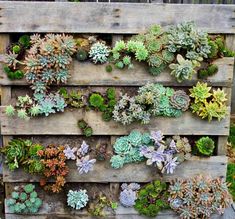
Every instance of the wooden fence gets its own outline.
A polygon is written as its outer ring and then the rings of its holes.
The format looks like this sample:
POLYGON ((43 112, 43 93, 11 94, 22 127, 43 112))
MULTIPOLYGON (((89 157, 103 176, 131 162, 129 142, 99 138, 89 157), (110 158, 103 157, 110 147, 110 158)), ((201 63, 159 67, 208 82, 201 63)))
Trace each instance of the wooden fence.
MULTIPOLYGON (((61 218, 90 218, 86 211, 73 211, 66 206, 66 192, 72 188, 79 188, 80 185, 91 190, 100 190, 117 196, 119 189, 119 183, 133 181, 143 183, 159 178, 168 181, 176 177, 187 178, 202 173, 216 177, 226 178, 226 144, 230 123, 230 114, 221 122, 213 121, 209 123, 193 116, 190 112, 179 118, 161 118, 153 119, 149 125, 142 126, 138 124, 123 126, 113 122, 103 122, 96 113, 79 111, 61 113, 44 118, 36 118, 26 122, 16 118, 9 118, 3 113, 5 106, 15 101, 18 95, 29 92, 28 84, 24 80, 18 81, 9 81, 1 68, 0 74, 2 94, 1 111, 1 130, 4 145, 12 138, 16 137, 30 138, 43 144, 52 143, 68 144, 75 146, 84 139, 91 145, 95 145, 100 142, 108 143, 110 150, 116 136, 129 134, 130 130, 136 128, 141 131, 157 129, 161 129, 165 135, 174 135, 199 136, 203 135, 214 136, 217 140, 217 150, 215 155, 209 158, 194 157, 180 165, 173 175, 160 175, 153 169, 143 164, 130 164, 119 170, 111 169, 109 162, 101 162, 96 164, 93 172, 81 176, 77 173, 76 166, 69 162, 70 172, 67 178, 68 184, 63 192, 57 195, 50 195, 40 189, 38 191, 44 202, 42 208, 35 217, 40 219, 61 218), (91 139, 84 138, 76 125, 78 118, 84 118, 90 124, 94 131, 94 135, 91 139)), ((62 2, 58 3, 46 2, 8 2, 2 1, 0 5, 0 53, 4 53, 6 47, 11 40, 12 33, 77 33, 111 34, 113 43, 118 39, 122 39, 123 35, 130 34, 135 34, 146 29, 152 24, 158 23, 165 27, 169 25, 191 20, 195 21, 199 28, 213 34, 225 34, 227 45, 231 47, 234 41, 235 27, 234 16, 235 6, 219 5, 158 4, 114 3, 84 3, 74 4, 62 2)), ((157 82, 174 87, 183 86, 190 87, 196 83, 196 78, 184 84, 179 84, 165 73, 156 78, 147 74, 141 65, 136 66, 136 70, 131 70, 127 73, 116 70, 111 73, 106 73, 103 67, 87 63, 78 63, 75 59, 70 70, 72 75, 67 86, 77 87, 82 86, 92 89, 104 89, 107 85, 128 90, 145 84, 149 82, 157 82)), ((210 85, 223 88, 228 95, 228 108, 230 112, 234 58, 222 58, 215 61, 219 68, 219 73, 207 80, 210 85)), ((15 185, 31 182, 39 182, 38 178, 26 174, 21 170, 10 172, 5 165, 3 171, 3 180, 5 184, 6 197, 10 194, 15 185)), ((119 207, 115 215, 110 215, 105 218, 135 219, 142 218, 132 209, 119 207)), ((6 219, 32 218, 32 216, 11 214, 6 207, 6 219)), ((158 218, 176 218, 175 214, 170 211, 159 213, 158 218)), ((213 219, 221 217, 215 215, 213 219)))

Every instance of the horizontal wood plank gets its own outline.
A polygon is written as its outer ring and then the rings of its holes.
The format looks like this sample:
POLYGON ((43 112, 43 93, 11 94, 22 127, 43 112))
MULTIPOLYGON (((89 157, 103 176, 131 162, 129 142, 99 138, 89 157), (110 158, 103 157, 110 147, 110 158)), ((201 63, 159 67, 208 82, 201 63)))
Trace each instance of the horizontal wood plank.
POLYGON ((0 1, 0 32, 63 32, 68 33, 72 32, 77 33, 111 33, 122 34, 137 33, 144 30, 151 25, 157 23, 165 26, 187 21, 195 21, 199 28, 207 31, 211 33, 235 33, 234 20, 234 13, 235 5, 211 5, 167 4, 151 4, 145 3, 141 4, 135 3, 78 3, 72 3, 60 2, 56 3, 48 2, 10 2, 0 1))
MULTIPOLYGON (((218 177, 225 178, 226 174, 227 162, 226 156, 213 156, 209 158, 204 158, 195 156, 191 156, 190 160, 184 162, 178 166, 173 174, 166 174, 162 175, 158 172, 157 168, 148 166, 144 162, 137 164, 130 164, 124 165, 124 167, 120 169, 113 169, 110 165, 109 161, 105 162, 97 162, 94 166, 94 170, 87 174, 79 175, 79 174, 74 161, 68 161, 69 169, 69 174, 66 178, 66 182, 98 182, 102 183, 109 182, 132 182, 134 178, 134 180, 139 183, 148 182, 158 178, 158 179, 162 179, 165 181, 169 181, 175 178, 187 178, 192 177, 195 175, 203 173, 209 175, 214 178, 218 177)), ((40 177, 34 176, 26 173, 20 169, 12 172, 5 166, 3 174, 3 182, 39 182, 40 177)))
POLYGON ((81 135, 81 130, 77 126, 77 120, 83 119, 92 127, 94 135, 125 135, 129 134, 131 130, 136 129, 142 131, 161 130, 166 135, 229 135, 229 116, 228 116, 220 121, 214 120, 210 122, 203 120, 190 112, 185 112, 181 117, 177 118, 158 117, 152 118, 149 124, 145 125, 140 125, 140 123, 135 123, 125 126, 113 121, 107 122, 103 122, 100 112, 90 111, 86 112, 82 110, 77 110, 71 111, 67 110, 63 113, 57 113, 48 117, 34 118, 27 121, 14 117, 15 118, 7 117, 4 111, 5 107, 1 107, 1 129, 2 135, 81 135))
MULTIPOLYGON (((135 63, 134 69, 126 70, 119 70, 114 67, 112 73, 107 73, 105 69, 105 65, 96 65, 89 62, 79 62, 74 60, 70 70, 71 77, 66 85, 70 86, 89 85, 99 86, 103 85, 108 86, 140 86, 144 85, 149 82, 155 83, 161 83, 168 86, 192 86, 199 80, 195 74, 192 80, 181 83, 177 83, 176 79, 170 75, 170 69, 163 72, 158 76, 153 76, 148 73, 147 68, 148 67, 141 63, 135 63)), ((215 64, 219 66, 219 70, 217 74, 205 80, 208 84, 215 86, 220 86, 229 87, 232 85, 233 75, 233 70, 234 58, 222 58, 214 61, 215 64)), ((1 68, 0 73, 0 85, 28 85, 25 80, 9 80, 5 72, 1 68)))

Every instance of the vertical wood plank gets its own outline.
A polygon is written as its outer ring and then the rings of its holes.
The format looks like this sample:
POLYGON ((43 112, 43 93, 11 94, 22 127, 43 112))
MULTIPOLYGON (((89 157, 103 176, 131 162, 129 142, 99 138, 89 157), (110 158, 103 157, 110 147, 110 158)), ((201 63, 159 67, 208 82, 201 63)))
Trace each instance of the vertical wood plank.
POLYGON ((220 136, 219 135, 218 140, 217 155, 226 155, 227 151, 227 141, 228 137, 226 136, 220 136))

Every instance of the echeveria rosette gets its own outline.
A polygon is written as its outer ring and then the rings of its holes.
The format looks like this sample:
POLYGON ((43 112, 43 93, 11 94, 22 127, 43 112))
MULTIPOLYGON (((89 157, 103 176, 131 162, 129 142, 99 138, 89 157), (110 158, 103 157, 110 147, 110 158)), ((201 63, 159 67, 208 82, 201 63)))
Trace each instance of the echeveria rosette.
POLYGON ((87 174, 88 172, 93 170, 93 167, 96 161, 96 159, 90 159, 90 157, 91 156, 87 155, 86 156, 79 159, 77 159, 76 166, 78 167, 79 173, 80 174, 85 174, 83 173, 87 174))
POLYGON ((77 155, 78 157, 82 157, 86 155, 88 153, 89 149, 89 145, 84 141, 83 141, 80 147, 77 151, 77 155))
POLYGON ((181 90, 177 90, 179 91, 175 91, 173 95, 171 96, 170 101, 171 105, 175 108, 180 110, 185 111, 189 108, 190 100, 189 96, 183 91, 181 90))
POLYGON ((71 148, 69 147, 71 146, 67 145, 63 152, 64 152, 65 155, 68 160, 71 160, 69 159, 74 160, 76 159, 75 153, 77 150, 77 148, 73 147, 75 148, 71 148))
POLYGON ((119 155, 113 155, 110 160, 110 161, 112 168, 117 169, 122 168, 125 162, 123 161, 125 161, 123 157, 119 155))
POLYGON ((130 149, 131 149, 131 145, 128 140, 128 138, 126 135, 125 137, 121 137, 116 140, 114 145, 113 146, 115 153, 120 154, 125 154, 129 153, 130 149))
POLYGON ((215 147, 215 143, 214 142, 212 138, 211 140, 211 138, 207 136, 208 137, 203 137, 196 141, 196 146, 200 154, 207 156, 211 156, 213 153, 215 147))
POLYGON ((85 190, 81 190, 81 189, 77 191, 69 190, 69 191, 67 195, 67 205, 77 210, 79 210, 85 207, 87 204, 89 200, 89 198, 87 194, 87 191, 85 190))
POLYGON ((207 98, 209 98, 212 94, 210 93, 211 87, 209 87, 208 88, 207 83, 205 83, 197 82, 196 86, 192 87, 194 88, 189 89, 190 93, 190 97, 194 98, 194 101, 195 103, 200 102, 204 103, 205 102, 207 98))
POLYGON ((162 145, 164 136, 163 137, 163 133, 159 130, 160 131, 151 131, 150 134, 151 132, 150 138, 154 141, 155 145, 160 146, 162 145))

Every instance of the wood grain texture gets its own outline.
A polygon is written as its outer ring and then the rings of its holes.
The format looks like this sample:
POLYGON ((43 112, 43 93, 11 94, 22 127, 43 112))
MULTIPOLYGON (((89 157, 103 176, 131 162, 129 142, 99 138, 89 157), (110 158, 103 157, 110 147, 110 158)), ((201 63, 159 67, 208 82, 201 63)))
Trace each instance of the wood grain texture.
MULTIPOLYGON (((155 179, 161 179, 165 181, 169 181, 175 178, 188 178, 198 174, 205 173, 209 175, 214 178, 217 177, 225 178, 226 174, 227 160, 226 156, 213 156, 209 158, 204 158, 193 156, 189 160, 184 162, 177 167, 174 173, 169 175, 165 174, 163 175, 158 173, 157 168, 148 166, 144 163, 124 165, 124 167, 120 169, 115 169, 111 168, 109 161, 105 162, 97 162, 94 166, 94 170, 87 174, 79 175, 74 161, 68 162, 70 172, 66 179, 67 182, 98 182, 102 183, 109 182, 132 182, 133 180, 136 182, 149 182, 155 179)), ((4 167, 3 180, 5 182, 39 182, 40 177, 33 176, 24 172, 20 169, 13 172, 9 171, 7 167, 4 167)))
POLYGON ((234 13, 235 5, 199 5, 163 4, 113 3, 70 3, 62 2, 58 3, 46 2, 3 2, 0 2, 1 13, 0 24, 0 32, 57 32, 92 33, 114 33, 118 34, 137 33, 144 30, 151 25, 157 23, 165 26, 191 20, 196 22, 199 28, 207 31, 211 33, 235 33, 234 20, 234 13), (141 19, 138 18, 141 14, 141 19))
MULTIPOLYGON (((135 63, 134 69, 127 70, 119 70, 114 67, 112 73, 107 73, 105 69, 105 65, 97 65, 87 62, 79 62, 74 60, 70 70, 71 77, 66 85, 70 85, 74 86, 79 85, 86 85, 125 86, 140 86, 144 85, 149 82, 155 82, 170 86, 191 86, 195 84, 198 80, 196 74, 191 81, 185 81, 182 83, 177 83, 176 79, 170 75, 170 71, 169 69, 161 73, 159 76, 155 77, 149 74, 147 70, 147 66, 142 63, 135 63)), ((205 81, 214 86, 218 86, 231 87, 233 79, 233 68, 234 58, 224 58, 220 59, 213 62, 220 68, 217 74, 209 78, 205 81)), ((9 80, 3 70, 0 70, 0 85, 28 85, 25 80, 9 80)))
POLYGON ((81 135, 81 130, 77 126, 77 120, 83 119, 92 127, 94 135, 125 135, 129 134, 131 130, 136 129, 142 131, 161 130, 166 135, 229 135, 229 116, 219 122, 220 121, 214 120, 210 123, 206 120, 203 120, 189 112, 185 112, 180 118, 153 117, 148 125, 140 125, 140 123, 134 123, 128 126, 124 126, 114 121, 106 122, 103 121, 99 112, 91 111, 86 112, 81 110, 69 111, 68 110, 63 113, 59 113, 45 117, 31 119, 26 121, 16 118, 7 117, 4 111, 5 107, 1 107, 1 130, 3 135, 81 135))

